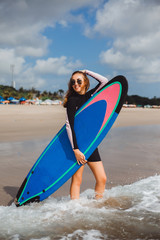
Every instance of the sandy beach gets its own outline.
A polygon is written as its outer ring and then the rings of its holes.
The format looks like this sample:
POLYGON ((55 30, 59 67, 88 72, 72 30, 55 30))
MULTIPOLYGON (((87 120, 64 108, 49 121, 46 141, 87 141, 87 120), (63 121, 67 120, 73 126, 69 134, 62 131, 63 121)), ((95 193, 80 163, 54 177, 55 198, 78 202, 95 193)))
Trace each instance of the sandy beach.
MULTIPOLYGON (((5 206, 11 204, 23 180, 33 164, 43 149, 40 147, 35 149, 33 145, 27 148, 28 144, 33 141, 41 141, 47 138, 49 142, 57 132, 63 125, 65 122, 65 109, 61 106, 36 106, 32 105, 28 106, 14 105, 0 105, 0 114, 1 118, 0 129, 0 151, 3 150, 3 154, 0 154, 0 204, 5 206), (18 146, 20 142, 26 143, 26 148, 24 152, 20 150, 15 150, 14 146, 18 146), (4 152, 5 146, 7 150, 8 143, 10 146, 10 152, 4 152), (13 159, 11 158, 13 153, 13 159)), ((160 173, 159 161, 157 159, 147 160, 143 158, 138 163, 139 167, 137 168, 137 162, 133 163, 132 159, 124 158, 114 165, 112 161, 107 161, 107 170, 108 182, 107 187, 110 188, 117 185, 129 184, 141 178, 155 175, 160 173), (128 172, 129 167, 133 169, 132 174, 128 172)), ((129 109, 123 108, 118 118, 113 127, 114 128, 118 128, 138 126, 160 125, 160 109, 145 109, 139 108, 129 109)), ((88 167, 86 167, 83 180, 82 191, 87 188, 94 188, 94 179, 88 167)), ((67 183, 59 190, 58 190, 54 196, 65 195, 69 195, 69 183, 67 183)))

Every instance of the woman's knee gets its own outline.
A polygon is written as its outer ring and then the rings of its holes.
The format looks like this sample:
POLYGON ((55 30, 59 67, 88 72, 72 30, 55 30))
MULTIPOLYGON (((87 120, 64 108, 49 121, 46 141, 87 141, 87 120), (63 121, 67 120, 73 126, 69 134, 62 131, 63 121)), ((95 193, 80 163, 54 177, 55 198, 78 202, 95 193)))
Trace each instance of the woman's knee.
POLYGON ((72 177, 72 184, 79 185, 80 186, 82 182, 82 179, 84 167, 83 165, 72 177))
POLYGON ((82 182, 82 176, 77 175, 79 176, 75 175, 73 175, 72 180, 72 184, 75 184, 80 186, 82 182))
POLYGON ((105 175, 103 178, 104 183, 106 184, 107 180, 107 176, 105 175))
POLYGON ((105 185, 107 181, 107 177, 104 173, 104 175, 99 176, 97 180, 97 183, 105 185))

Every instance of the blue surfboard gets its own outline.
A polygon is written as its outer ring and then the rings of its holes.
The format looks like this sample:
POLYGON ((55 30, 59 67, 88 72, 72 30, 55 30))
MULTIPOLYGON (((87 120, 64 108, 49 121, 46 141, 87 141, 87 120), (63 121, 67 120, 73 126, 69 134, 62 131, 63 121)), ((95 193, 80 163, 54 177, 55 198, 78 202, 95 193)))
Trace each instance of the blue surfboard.
MULTIPOLYGON (((38 202, 44 200, 58 189, 81 167, 77 162, 68 137, 65 124, 42 153, 29 172, 21 186, 17 194, 15 201, 16 206, 21 206, 31 202, 38 202)), ((77 141, 79 148, 85 155, 87 160, 106 135, 115 121, 121 109, 127 94, 128 87, 127 80, 122 76, 117 76, 106 84, 103 88, 87 101, 78 111, 75 116, 75 130, 77 141)))

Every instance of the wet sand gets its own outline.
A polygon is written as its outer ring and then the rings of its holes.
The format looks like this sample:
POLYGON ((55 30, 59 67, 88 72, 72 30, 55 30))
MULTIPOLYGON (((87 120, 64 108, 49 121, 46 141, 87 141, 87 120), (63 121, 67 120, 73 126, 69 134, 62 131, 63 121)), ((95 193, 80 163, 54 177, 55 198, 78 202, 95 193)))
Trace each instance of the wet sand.
MULTIPOLYGON (((43 149, 62 126, 65 122, 65 109, 61 106, 38 106, 0 105, 0 114, 1 118, 0 129, 0 151, 4 153, 0 155, 0 205, 9 205, 13 200, 24 178, 43 149), (36 140, 40 144, 36 146, 36 140)), ((124 149, 124 154, 117 163, 114 158, 112 160, 112 153, 108 153, 108 159, 109 159, 105 165, 105 169, 107 173, 108 181, 107 188, 119 185, 129 184, 141 178, 143 178, 160 173, 159 160, 156 158, 147 157, 145 154, 140 157, 138 155, 135 161, 135 156, 131 153, 137 149, 124 149)), ((117 128, 121 129, 121 135, 123 135, 123 128, 127 127, 152 125, 156 127, 160 125, 160 109, 144 109, 140 108, 134 109, 127 109, 123 108, 113 127, 115 129, 117 128)), ((83 182, 81 191, 83 191, 87 188, 94 188, 94 179, 88 167, 86 167, 84 173, 83 182)), ((69 181, 55 193, 54 196, 61 196, 69 194, 69 181)), ((106 153, 103 149, 103 145, 100 146, 103 159, 106 153)), ((158 150, 153 149, 153 153, 158 150)))

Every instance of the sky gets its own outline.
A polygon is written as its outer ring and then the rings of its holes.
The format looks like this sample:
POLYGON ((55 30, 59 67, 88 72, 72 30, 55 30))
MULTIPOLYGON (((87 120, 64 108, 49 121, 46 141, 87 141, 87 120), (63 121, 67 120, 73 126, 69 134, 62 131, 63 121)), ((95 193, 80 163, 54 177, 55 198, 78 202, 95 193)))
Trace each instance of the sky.
MULTIPOLYGON (((11 85, 12 79, 15 81, 17 90, 21 87, 26 89, 35 88, 41 91, 47 90, 53 92, 62 89, 66 92, 68 82, 73 71, 78 70, 87 69, 98 73, 110 79, 119 74, 123 75, 127 78, 129 85, 129 95, 138 95, 148 97, 160 97, 160 0, 98 0, 0 0, 0 84, 5 85, 11 85)), ((96 81, 90 78, 91 86, 95 86, 96 81)))

